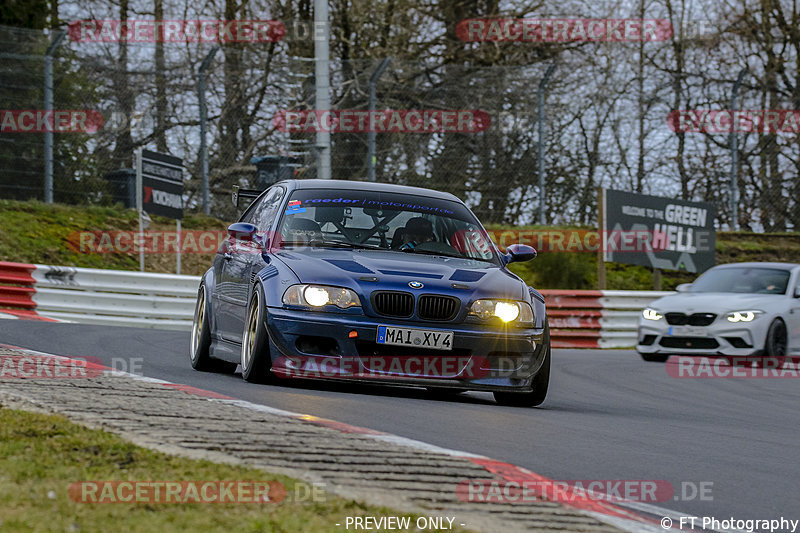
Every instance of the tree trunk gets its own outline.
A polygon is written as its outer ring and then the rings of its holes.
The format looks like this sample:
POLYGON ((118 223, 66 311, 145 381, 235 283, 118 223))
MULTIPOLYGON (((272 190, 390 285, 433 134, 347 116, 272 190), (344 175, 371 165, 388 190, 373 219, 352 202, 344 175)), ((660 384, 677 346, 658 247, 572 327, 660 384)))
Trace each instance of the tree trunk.
MULTIPOLYGON (((157 151, 164 153, 168 151, 166 136, 166 131, 168 127, 167 120, 168 113, 167 106, 166 74, 164 44, 161 38, 157 38, 155 45, 155 73, 156 95, 156 125, 155 138, 157 151)), ((163 0, 154 0, 154 12, 155 20, 159 21, 163 20, 163 0)))
MULTIPOLYGON (((132 160, 134 145, 130 126, 135 102, 133 90, 130 86, 128 70, 128 47, 127 43, 123 38, 118 45, 119 52, 114 79, 114 88, 120 111, 127 120, 126 127, 118 134, 112 156, 112 169, 132 167, 132 160)), ((128 14, 128 0, 121 0, 119 8, 119 19, 124 26, 127 22, 128 14)))
MULTIPOLYGON (((222 49, 224 56, 224 100, 221 112, 220 123, 219 158, 218 167, 223 169, 234 166, 238 163, 241 146, 241 125, 243 124, 245 103, 243 87, 247 82, 242 71, 242 44, 235 42, 222 44, 222 49)), ((225 0, 225 19, 229 21, 238 19, 240 7, 235 0, 225 0)))

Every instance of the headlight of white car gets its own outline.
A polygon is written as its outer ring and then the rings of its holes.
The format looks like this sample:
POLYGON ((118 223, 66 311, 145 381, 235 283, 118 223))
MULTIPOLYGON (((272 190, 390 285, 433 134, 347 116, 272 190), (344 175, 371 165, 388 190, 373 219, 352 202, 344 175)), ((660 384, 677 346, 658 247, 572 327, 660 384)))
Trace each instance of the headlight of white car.
POLYGON ((482 299, 474 302, 471 307, 469 314, 485 320, 492 318, 499 318, 502 322, 507 323, 514 322, 522 324, 531 324, 534 320, 534 315, 531 307, 527 302, 498 300, 482 299))
POLYGON ((341 309, 346 309, 352 307, 361 307, 359 296, 352 290, 342 287, 300 284, 289 287, 284 294, 282 300, 285 305, 301 306, 319 309, 327 305, 334 305, 341 309))
POLYGON ((760 310, 744 310, 742 311, 735 311, 726 314, 727 321, 735 323, 740 322, 751 322, 764 312, 760 310))
POLYGON ((650 308, 645 308, 642 313, 643 317, 648 320, 652 320, 654 321, 661 320, 664 316, 654 309, 650 308))

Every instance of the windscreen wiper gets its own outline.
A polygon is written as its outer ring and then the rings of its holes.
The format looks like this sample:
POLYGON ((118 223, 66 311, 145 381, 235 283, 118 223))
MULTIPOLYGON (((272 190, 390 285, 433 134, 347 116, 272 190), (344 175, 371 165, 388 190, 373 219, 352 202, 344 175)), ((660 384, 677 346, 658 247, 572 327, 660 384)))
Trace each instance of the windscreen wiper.
POLYGON ((400 251, 407 253, 411 253, 429 255, 435 255, 447 257, 452 257, 464 259, 464 255, 455 255, 437 251, 429 250, 420 250, 416 248, 401 248, 400 251))
POLYGON ((368 249, 375 250, 386 250, 380 246, 357 243, 342 241, 312 241, 311 246, 325 247, 346 248, 368 249))
POLYGON ((445 257, 449 257, 463 259, 480 261, 485 262, 494 263, 492 260, 479 258, 469 257, 459 254, 458 255, 430 250, 420 250, 416 248, 405 248, 398 250, 407 253, 411 253, 429 255, 433 255, 445 257))
POLYGON ((344 248, 369 249, 378 250, 386 250, 383 248, 378 246, 340 241, 329 241, 313 240, 311 241, 285 241, 281 242, 280 246, 283 247, 298 246, 319 247, 344 248))

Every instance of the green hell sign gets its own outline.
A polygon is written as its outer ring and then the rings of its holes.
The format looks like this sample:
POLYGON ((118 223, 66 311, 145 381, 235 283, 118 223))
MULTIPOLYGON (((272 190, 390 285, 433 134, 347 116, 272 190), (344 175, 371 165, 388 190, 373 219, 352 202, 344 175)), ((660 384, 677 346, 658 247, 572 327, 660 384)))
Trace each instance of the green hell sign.
POLYGON ((665 270, 681 270, 694 273, 700 273, 714 266, 716 233, 714 223, 716 212, 714 205, 706 202, 697 202, 604 189, 602 194, 603 214, 601 225, 602 246, 604 261, 638 265, 665 270))

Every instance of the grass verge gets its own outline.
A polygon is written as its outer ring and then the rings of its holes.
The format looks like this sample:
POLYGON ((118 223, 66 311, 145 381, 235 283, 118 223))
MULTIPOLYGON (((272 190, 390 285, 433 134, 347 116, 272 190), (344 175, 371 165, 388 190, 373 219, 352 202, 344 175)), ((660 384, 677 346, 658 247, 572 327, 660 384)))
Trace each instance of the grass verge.
MULTIPOLYGON (((95 206, 71 206, 30 201, 0 200, 0 260, 17 262, 95 268, 130 270, 139 270, 138 253, 85 253, 80 250, 78 237, 80 232, 109 231, 123 231, 134 232, 138 230, 138 219, 135 209, 125 209, 120 206, 111 207, 95 206)), ((211 266, 214 253, 184 253, 182 257, 181 274, 200 275, 211 266)), ((145 271, 176 273, 176 255, 172 253, 146 253, 145 258, 145 271)), ((182 230, 225 230, 228 224, 215 218, 196 214, 187 214, 182 221, 182 230)), ((153 215, 148 232, 174 232, 176 227, 174 220, 153 215)))
POLYGON ((292 495, 306 493, 306 487, 297 486, 303 482, 255 469, 171 456, 134 445, 113 434, 72 423, 63 417, 0 407, 0 532, 103 532, 116 531, 149 533, 154 531, 287 532, 328 532, 345 531, 345 516, 409 516, 414 524, 414 515, 395 512, 387 508, 366 505, 327 494, 315 501, 300 501, 292 495), (108 480, 219 481, 278 481, 286 487, 288 497, 280 504, 266 503, 127 503, 109 504, 76 503, 69 495, 69 485, 75 482, 108 480))

